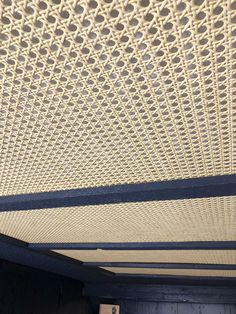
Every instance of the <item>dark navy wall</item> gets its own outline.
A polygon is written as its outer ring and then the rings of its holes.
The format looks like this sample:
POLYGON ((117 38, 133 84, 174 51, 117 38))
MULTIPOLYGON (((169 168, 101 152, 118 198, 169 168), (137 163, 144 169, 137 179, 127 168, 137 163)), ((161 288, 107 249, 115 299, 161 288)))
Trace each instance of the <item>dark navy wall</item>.
POLYGON ((202 304, 180 303, 175 303, 153 302, 146 302, 130 301, 127 300, 119 302, 121 306, 121 314, 236 314, 236 305, 230 304, 231 305, 223 304, 202 304))
MULTIPOLYGON (((0 314, 98 314, 99 308, 99 303, 107 303, 120 304, 121 308, 121 314, 236 314, 236 304, 209 304, 185 303, 181 302, 177 303, 173 302, 151 302, 136 300, 132 300, 121 298, 106 299, 94 296, 90 297, 82 297, 83 289, 83 284, 79 281, 31 268, 9 262, 0 259, 0 314)), ((163 298, 167 297, 164 292, 163 298)), ((149 291, 147 285, 145 290, 149 291)))
POLYGON ((78 281, 67 278, 50 273, 23 266, 5 261, 0 259, 0 314, 78 314, 91 314, 90 306, 87 298, 82 297, 82 284, 78 281))

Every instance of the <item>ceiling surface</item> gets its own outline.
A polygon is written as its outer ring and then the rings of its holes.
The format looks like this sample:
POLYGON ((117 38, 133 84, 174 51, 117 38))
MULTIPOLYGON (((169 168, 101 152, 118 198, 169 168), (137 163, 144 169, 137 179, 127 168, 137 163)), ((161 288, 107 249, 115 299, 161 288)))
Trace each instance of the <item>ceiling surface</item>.
POLYGON ((87 187, 222 175, 236 173, 235 123, 236 111, 235 107, 236 77, 235 66, 236 28, 235 1, 201 0, 170 1, 148 0, 119 1, 105 0, 77 1, 73 0, 19 1, 3 0, 1 4, 0 53, 1 106, 0 135, 0 195, 7 195, 87 187))
POLYGON ((24 249, 28 244, 61 243, 138 243, 144 245, 150 243, 209 242, 209 246, 220 240, 222 248, 225 244, 229 249, 219 249, 166 250, 87 250, 69 249, 44 247, 48 254, 58 253, 74 262, 112 262, 181 263, 204 264, 206 269, 159 269, 132 267, 102 267, 118 275, 122 274, 215 277, 236 278, 235 270, 224 269, 224 265, 236 265, 236 181, 227 190, 226 181, 235 179, 236 169, 236 1, 230 0, 80 0, 2 0, 0 7, 0 234, 25 242, 24 249), (124 202, 123 188, 131 184, 160 183, 170 184, 165 193, 161 194, 164 187, 148 192, 156 197, 137 202, 131 199, 135 193, 142 198, 146 190, 133 190, 128 201, 124 202), (101 202, 89 189, 111 187, 111 203, 101 202), (198 186, 202 194, 196 197, 192 191, 195 178, 216 179, 211 186, 198 186), (78 191, 83 188, 77 199, 84 195, 93 201, 75 207, 70 189, 78 191), (48 201, 48 206, 31 206, 35 193, 51 192, 49 201, 46 194, 40 195, 36 202, 48 201), (179 200, 173 184, 177 179, 186 197, 179 200), (61 193, 73 201, 65 207, 56 197, 61 193), (20 202, 16 195, 23 196, 26 210, 21 210, 20 202), (220 270, 207 269, 208 264, 222 265, 220 270), (4 208, 6 198, 9 206, 4 208), (16 200, 13 207, 11 200, 16 200))

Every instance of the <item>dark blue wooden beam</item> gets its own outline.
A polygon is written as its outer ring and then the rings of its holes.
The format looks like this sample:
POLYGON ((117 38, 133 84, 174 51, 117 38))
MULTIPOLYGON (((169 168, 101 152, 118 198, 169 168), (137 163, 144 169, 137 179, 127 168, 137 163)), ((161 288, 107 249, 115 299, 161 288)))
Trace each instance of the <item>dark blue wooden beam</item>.
POLYGON ((144 183, 136 184, 129 184, 110 186, 89 188, 59 191, 39 193, 21 195, 5 196, 0 197, 0 211, 10 211, 25 210, 40 209, 62 207, 79 206, 136 202, 185 199, 227 196, 236 195, 236 175, 225 175, 223 176, 205 177, 192 179, 176 180, 161 182, 144 183))
POLYGON ((107 278, 112 278, 112 283, 133 284, 154 284, 163 285, 167 284, 174 285, 186 285, 207 286, 229 286, 236 287, 236 278, 226 277, 217 277, 209 276, 211 277, 199 276, 191 276, 169 275, 139 275, 115 274, 117 275, 107 278))
POLYGON ((127 299, 143 301, 170 302, 200 303, 227 304, 235 304, 236 296, 236 287, 226 287, 206 286, 203 281, 201 286, 189 285, 182 285, 138 284, 127 284, 122 283, 116 284, 95 284, 97 283, 89 284, 91 283, 85 284, 83 291, 84 296, 96 297, 108 299, 120 299, 125 300, 127 299))
POLYGON ((236 264, 211 264, 189 263, 142 263, 134 262, 136 263, 124 262, 84 262, 83 265, 91 267, 109 267, 130 268, 140 268, 149 269, 147 268, 156 269, 197 269, 216 270, 236 270, 236 264))
POLYGON ((114 274, 110 272, 93 267, 84 266, 82 262, 73 259, 54 252, 37 252, 29 248, 28 244, 24 242, 2 235, 0 235, 0 259, 2 259, 30 267, 47 271, 87 282, 105 283, 118 284, 116 283, 139 284, 149 284, 151 283, 156 284, 193 285, 202 285, 225 286, 236 287, 236 278, 224 278, 181 276, 146 276, 114 274))
POLYGON ((36 250, 95 250, 99 249, 108 250, 236 250, 236 241, 194 241, 192 242, 137 242, 105 243, 51 243, 33 243, 29 244, 29 248, 36 250))
MULTIPOLYGON (((196 278, 199 280, 208 280, 212 278, 213 276, 187 276, 189 275, 184 276, 180 275, 170 275, 162 274, 164 275, 156 274, 146 274, 122 273, 118 273, 116 274, 119 278, 123 278, 127 277, 129 280, 133 278, 140 278, 149 280, 152 278, 159 280, 159 279, 164 278, 175 278, 175 279, 179 277, 180 278, 183 280, 188 278, 191 279, 196 278)), ((215 280, 222 280, 227 281, 232 280, 235 284, 236 282, 236 277, 218 276, 214 276, 214 281, 215 280)))
POLYGON ((82 262, 73 259, 53 252, 37 252, 33 250, 29 249, 28 244, 22 241, 17 240, 13 238, 0 234, 0 259, 2 259, 23 265, 59 274, 76 279, 89 281, 96 280, 105 280, 105 277, 113 275, 111 272, 105 272, 101 271, 98 267, 91 268, 84 266, 82 262))

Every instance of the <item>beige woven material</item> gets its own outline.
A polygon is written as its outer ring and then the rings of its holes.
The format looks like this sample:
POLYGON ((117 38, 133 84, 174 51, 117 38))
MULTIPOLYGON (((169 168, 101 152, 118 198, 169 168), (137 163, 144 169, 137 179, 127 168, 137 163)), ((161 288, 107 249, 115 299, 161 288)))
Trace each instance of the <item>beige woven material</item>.
POLYGON ((190 251, 164 251, 166 250, 154 251, 150 250, 146 251, 116 251, 102 250, 90 251, 58 250, 54 252, 85 262, 141 262, 146 263, 150 262, 157 263, 191 263, 214 264, 236 264, 236 250, 226 251, 219 251, 215 250, 211 251, 200 251, 196 250, 190 251))
POLYGON ((151 202, 128 203, 122 204, 89 206, 26 211, 10 212, 4 212, 0 213, 0 232, 21 240, 28 242, 144 242, 177 241, 233 241, 236 237, 236 196, 227 197, 151 202))
POLYGON ((136 274, 165 275, 196 276, 207 276, 222 277, 235 277, 236 279, 236 270, 194 270, 174 269, 158 269, 126 268, 102 267, 102 268, 110 271, 115 273, 136 274))
POLYGON ((234 0, 165 0, 161 1, 153 0, 50 0, 2 0, 0 6, 0 160, 0 194, 3 195, 138 182, 155 181, 236 173, 235 117, 236 113, 235 103, 236 79, 235 52, 236 20, 234 0))

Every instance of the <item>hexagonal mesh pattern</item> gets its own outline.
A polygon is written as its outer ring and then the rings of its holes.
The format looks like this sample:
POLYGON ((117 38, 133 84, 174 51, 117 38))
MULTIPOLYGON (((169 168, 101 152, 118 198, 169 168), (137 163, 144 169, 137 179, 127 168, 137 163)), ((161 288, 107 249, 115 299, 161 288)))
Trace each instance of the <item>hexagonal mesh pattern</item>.
POLYGON ((227 277, 236 277, 236 271, 234 270, 201 270, 195 269, 195 270, 173 269, 155 269, 133 268, 123 268, 115 267, 117 268, 111 267, 101 267, 109 271, 120 274, 122 273, 127 274, 134 274, 155 275, 170 275, 191 276, 200 276, 227 277))
POLYGON ((236 2, 228 0, 166 0, 162 1, 150 0, 100 0, 51 0, 19 1, 2 0, 0 14, 0 82, 0 129, 0 193, 5 195, 54 190, 138 182, 155 181, 236 173, 235 127, 235 110, 236 76, 235 70, 236 2))
POLYGON ((124 251, 120 250, 116 251, 110 250, 95 250, 97 251, 89 250, 80 250, 57 250, 54 252, 85 262, 127 262, 160 263, 191 263, 214 264, 236 264, 236 251, 232 250, 226 251, 219 251, 215 250, 211 251, 201 251, 197 250, 189 251, 182 250, 176 251, 157 250, 157 251, 152 250, 142 251, 143 250, 137 251, 134 250, 130 251, 124 251))
POLYGON ((122 204, 87 206, 83 207, 59 208, 40 210, 9 212, 4 212, 0 213, 0 232, 21 240, 28 242, 163 242, 172 241, 176 242, 187 241, 234 241, 236 236, 236 231, 235 227, 236 215, 235 207, 236 201, 236 196, 227 197, 151 202, 128 203, 122 204))

